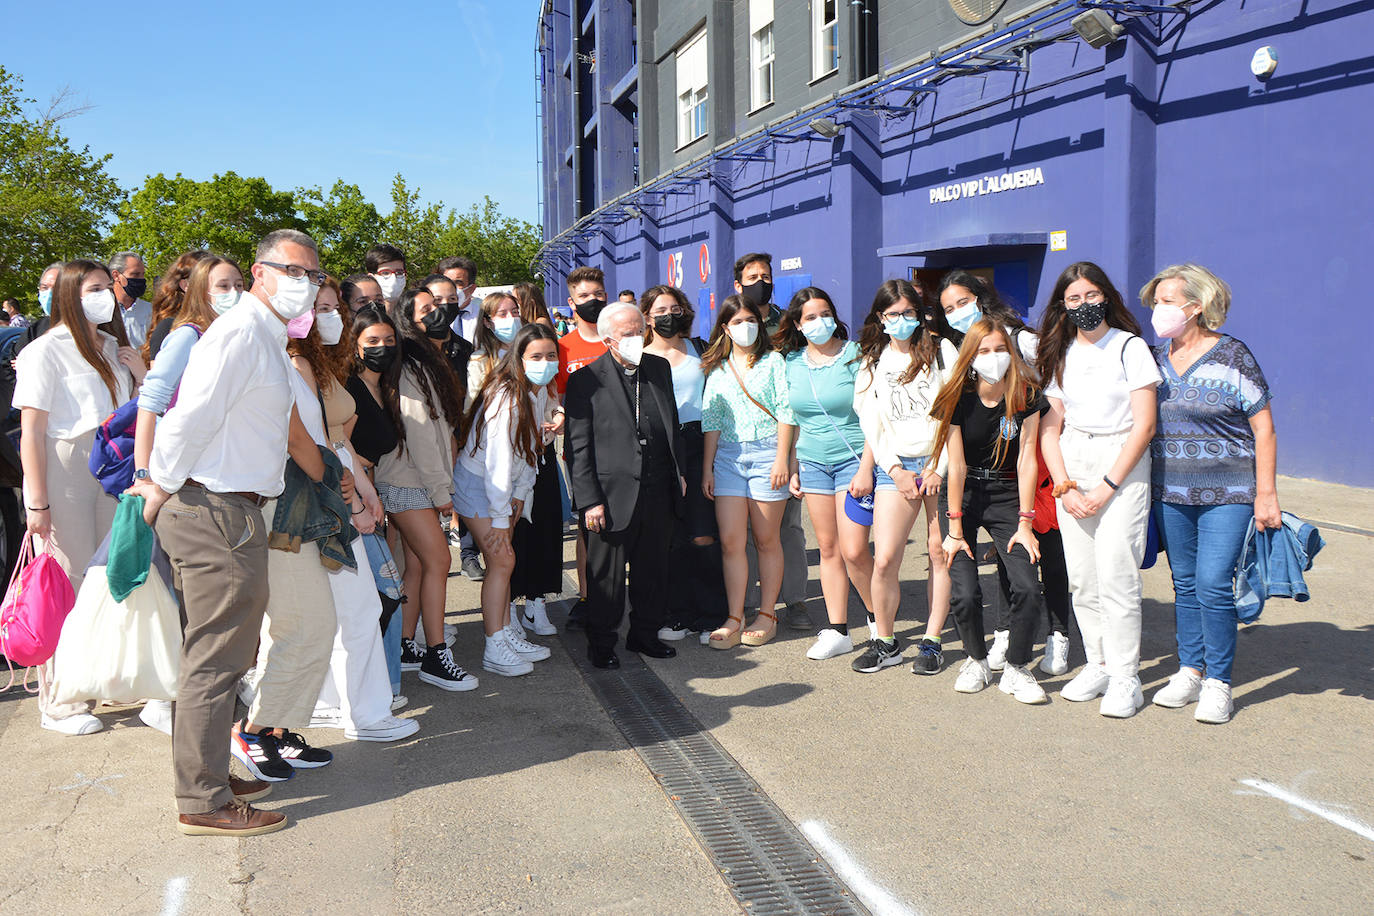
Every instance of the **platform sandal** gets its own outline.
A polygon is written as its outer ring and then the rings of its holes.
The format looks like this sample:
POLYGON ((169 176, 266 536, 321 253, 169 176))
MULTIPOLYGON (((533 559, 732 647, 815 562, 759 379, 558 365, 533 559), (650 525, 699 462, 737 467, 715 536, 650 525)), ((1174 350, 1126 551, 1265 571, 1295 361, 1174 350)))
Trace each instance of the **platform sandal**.
POLYGON ((763 646, 772 640, 777 634, 777 623, 778 619, 775 613, 765 610, 760 610, 751 629, 757 626, 758 619, 766 617, 772 621, 773 625, 770 632, 763 636, 751 635, 747 632, 742 635, 741 641, 745 646, 756 647, 763 646))
POLYGON ((726 623, 712 632, 709 639, 710 646, 715 649, 727 650, 736 647, 741 643, 744 621, 742 615, 738 616, 730 615, 726 623), (735 626, 726 632, 732 622, 735 626))

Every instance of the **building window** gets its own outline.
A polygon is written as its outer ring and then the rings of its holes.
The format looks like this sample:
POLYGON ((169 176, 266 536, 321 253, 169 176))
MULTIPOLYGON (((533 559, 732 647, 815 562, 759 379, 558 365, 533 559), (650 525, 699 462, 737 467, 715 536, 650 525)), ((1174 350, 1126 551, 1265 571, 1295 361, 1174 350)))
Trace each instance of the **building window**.
POLYGON ((813 71, 813 81, 838 69, 839 58, 838 41, 838 0, 811 0, 813 45, 812 52, 813 71))
POLYGON ((774 102, 773 73, 774 67, 773 0, 749 0, 751 91, 751 110, 756 110, 774 102))
POLYGON ((678 148, 683 147, 706 134, 709 114, 707 78, 707 49, 706 34, 704 29, 681 47, 676 54, 678 106, 679 111, 678 130, 678 148))

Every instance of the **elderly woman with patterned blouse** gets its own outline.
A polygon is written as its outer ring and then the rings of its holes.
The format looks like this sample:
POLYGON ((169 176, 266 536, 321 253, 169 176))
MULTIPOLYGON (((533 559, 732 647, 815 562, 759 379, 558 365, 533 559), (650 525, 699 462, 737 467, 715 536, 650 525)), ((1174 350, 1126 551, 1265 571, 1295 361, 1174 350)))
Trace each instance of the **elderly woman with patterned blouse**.
POLYGON ((1151 448, 1154 507, 1168 555, 1176 596, 1176 630, 1180 669, 1153 697, 1153 704, 1174 709, 1197 701, 1196 721, 1217 724, 1228 722, 1232 714, 1231 679, 1238 624, 1231 582, 1252 515, 1259 529, 1280 527, 1281 521, 1276 489, 1276 437, 1269 404, 1271 396, 1259 364, 1244 343, 1219 331, 1227 317, 1231 296, 1228 285, 1202 266, 1184 264, 1165 268, 1140 291, 1143 304, 1152 310, 1152 325, 1162 341, 1153 350, 1163 381, 1158 390, 1158 422, 1151 448))

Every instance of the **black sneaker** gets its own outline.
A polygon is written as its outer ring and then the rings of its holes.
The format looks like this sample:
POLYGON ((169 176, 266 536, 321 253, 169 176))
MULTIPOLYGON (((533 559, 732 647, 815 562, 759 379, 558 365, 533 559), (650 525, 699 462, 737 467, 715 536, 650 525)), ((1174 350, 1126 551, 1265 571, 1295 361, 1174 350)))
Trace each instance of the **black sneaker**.
POLYGON ((467 672, 455 662, 450 649, 445 645, 429 649, 426 653, 419 674, 419 680, 448 691, 467 691, 477 689, 478 678, 467 672))
POLYGON ((403 637, 401 641, 401 671, 416 671, 421 669, 425 654, 423 650, 414 639, 403 637))
POLYGON ((486 573, 476 555, 472 555, 462 557, 461 562, 461 568, 462 572, 469 580, 477 582, 483 581, 486 573))
POLYGON ((316 768, 328 765, 333 759, 332 752, 311 747, 300 734, 286 730, 283 735, 275 738, 280 758, 294 768, 316 768))
POLYGON ((250 772, 255 778, 269 782, 277 782, 289 780, 294 776, 294 768, 283 760, 279 752, 277 739, 271 733, 252 734, 240 730, 245 723, 239 722, 239 728, 232 733, 231 752, 250 772))
POLYGON ((900 664, 903 660, 901 647, 899 642, 895 640, 890 644, 880 639, 874 638, 868 642, 865 651, 851 664, 854 671, 864 673, 874 673, 884 668, 900 664))
POLYGON ((586 619, 589 603, 585 597, 580 597, 574 606, 570 609, 566 625, 566 629, 571 630, 586 630, 586 619))
POLYGON ((943 662, 943 654, 941 644, 927 638, 922 638, 918 643, 918 654, 913 663, 912 670, 914 674, 923 675, 935 675, 941 670, 943 662))

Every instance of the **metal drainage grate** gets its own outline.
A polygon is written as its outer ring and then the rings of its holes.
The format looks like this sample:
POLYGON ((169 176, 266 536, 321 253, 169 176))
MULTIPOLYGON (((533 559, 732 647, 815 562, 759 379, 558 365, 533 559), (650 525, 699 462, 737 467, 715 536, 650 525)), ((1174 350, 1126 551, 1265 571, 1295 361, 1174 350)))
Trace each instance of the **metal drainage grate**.
POLYGON ((729 753, 725 751, 636 654, 625 652, 620 670, 604 671, 592 668, 586 659, 584 639, 564 633, 563 642, 614 723, 647 766, 742 906, 751 914, 865 914, 869 913, 804 837, 729 753))

